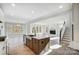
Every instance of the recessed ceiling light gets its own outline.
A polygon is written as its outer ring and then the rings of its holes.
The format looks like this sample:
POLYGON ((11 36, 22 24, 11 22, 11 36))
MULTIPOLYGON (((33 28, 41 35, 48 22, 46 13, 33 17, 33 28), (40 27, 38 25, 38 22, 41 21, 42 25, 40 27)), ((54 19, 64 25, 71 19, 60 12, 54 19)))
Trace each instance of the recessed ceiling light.
POLYGON ((13 12, 11 15, 12 16, 14 16, 13 12))
POLYGON ((10 4, 14 7, 15 7, 15 4, 14 3, 10 4))
POLYGON ((34 11, 32 11, 32 14, 34 14, 34 11))
POLYGON ((59 6, 59 8, 63 8, 63 6, 59 6))

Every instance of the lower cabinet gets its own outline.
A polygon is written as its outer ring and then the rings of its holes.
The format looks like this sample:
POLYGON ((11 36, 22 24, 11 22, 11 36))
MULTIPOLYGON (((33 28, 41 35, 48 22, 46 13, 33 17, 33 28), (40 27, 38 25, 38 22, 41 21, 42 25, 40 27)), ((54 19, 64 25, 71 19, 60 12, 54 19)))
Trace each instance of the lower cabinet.
POLYGON ((7 37, 3 36, 0 36, 0 55, 6 55, 6 43, 5 38, 7 37))
POLYGON ((32 50, 35 54, 39 54, 39 41, 35 39, 32 39, 32 43, 33 41, 32 46, 33 47, 32 50))
POLYGON ((32 40, 31 40, 27 38, 26 39, 26 44, 30 49, 34 48, 32 46, 32 40))
POLYGON ((5 42, 0 42, 0 55, 6 55, 6 46, 5 42))
POLYGON ((46 46, 50 39, 49 37, 47 38, 40 39, 32 38, 31 40, 27 38, 26 39, 26 46, 28 46, 34 53, 38 55, 38 53, 39 55, 46 46))

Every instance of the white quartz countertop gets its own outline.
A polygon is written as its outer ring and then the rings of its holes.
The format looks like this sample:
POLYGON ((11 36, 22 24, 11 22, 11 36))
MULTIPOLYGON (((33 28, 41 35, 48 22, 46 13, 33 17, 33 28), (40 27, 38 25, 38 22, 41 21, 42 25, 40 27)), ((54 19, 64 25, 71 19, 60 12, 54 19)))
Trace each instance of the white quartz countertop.
POLYGON ((28 37, 31 41, 32 38, 38 39, 41 39, 51 37, 47 35, 44 36, 32 36, 34 37, 27 36, 27 39, 28 37))
POLYGON ((51 36, 37 36, 32 38, 40 39, 47 38, 51 36))

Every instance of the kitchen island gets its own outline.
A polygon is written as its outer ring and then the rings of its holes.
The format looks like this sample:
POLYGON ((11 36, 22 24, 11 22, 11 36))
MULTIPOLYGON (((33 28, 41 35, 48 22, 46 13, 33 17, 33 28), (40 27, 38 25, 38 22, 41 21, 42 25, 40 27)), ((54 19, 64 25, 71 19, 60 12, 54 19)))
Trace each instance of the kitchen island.
POLYGON ((37 55, 41 54, 42 52, 48 49, 48 48, 45 47, 48 45, 48 44, 50 40, 50 37, 48 36, 37 37, 28 35, 26 37, 26 44, 24 44, 28 47, 37 55), (45 48, 46 48, 46 49, 45 50, 45 48))

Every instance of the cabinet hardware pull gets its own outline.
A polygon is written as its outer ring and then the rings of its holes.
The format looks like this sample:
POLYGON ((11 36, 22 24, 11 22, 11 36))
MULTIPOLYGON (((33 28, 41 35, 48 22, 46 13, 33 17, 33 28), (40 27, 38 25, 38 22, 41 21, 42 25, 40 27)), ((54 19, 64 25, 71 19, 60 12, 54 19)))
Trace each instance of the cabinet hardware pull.
POLYGON ((44 43, 42 40, 42 45, 44 43))

